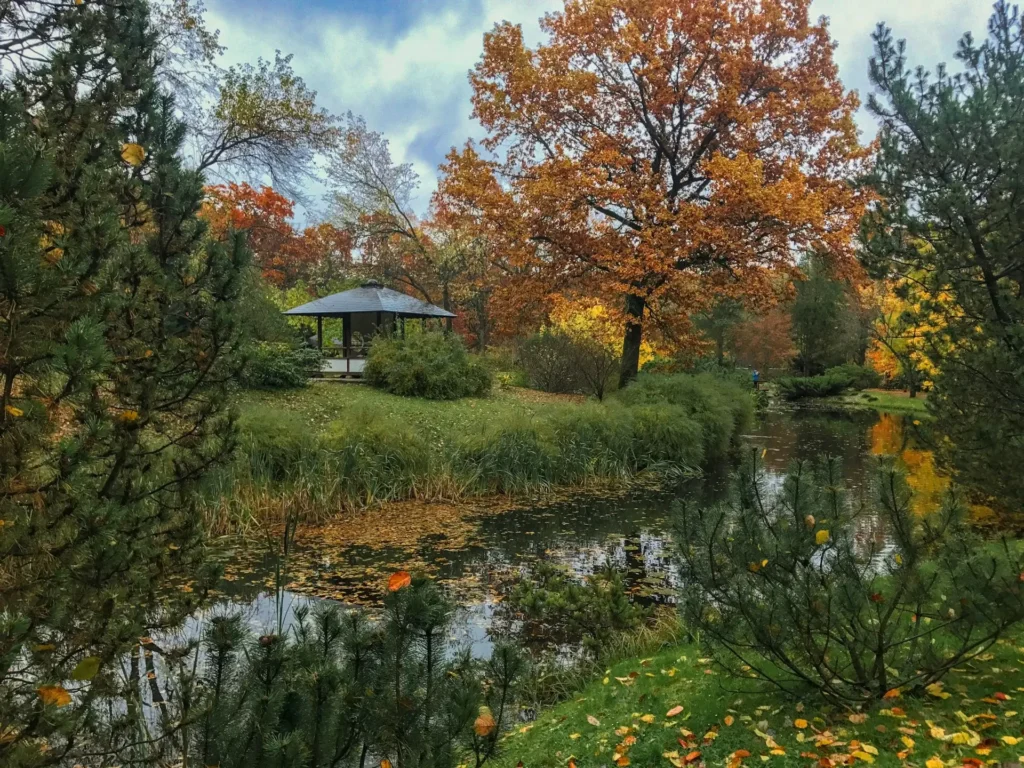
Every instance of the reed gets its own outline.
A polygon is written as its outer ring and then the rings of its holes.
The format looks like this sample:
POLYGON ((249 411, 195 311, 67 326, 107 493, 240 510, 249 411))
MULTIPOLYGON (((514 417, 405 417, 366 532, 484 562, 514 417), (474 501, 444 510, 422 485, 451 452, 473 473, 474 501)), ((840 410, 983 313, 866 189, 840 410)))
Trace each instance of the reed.
POLYGON ((320 425, 299 409, 277 407, 270 401, 248 407, 241 418, 239 448, 233 463, 209 479, 202 503, 208 527, 213 533, 248 532, 290 517, 317 523, 341 513, 393 500, 452 501, 487 495, 524 496, 557 487, 581 487, 600 481, 628 482, 647 475, 695 471, 723 458, 749 420, 753 408, 749 394, 727 381, 710 376, 647 376, 620 396, 604 402, 551 404, 541 409, 511 408, 472 419, 454 418, 444 404, 436 404, 436 420, 419 413, 415 419, 386 400, 365 399, 338 418, 320 425))

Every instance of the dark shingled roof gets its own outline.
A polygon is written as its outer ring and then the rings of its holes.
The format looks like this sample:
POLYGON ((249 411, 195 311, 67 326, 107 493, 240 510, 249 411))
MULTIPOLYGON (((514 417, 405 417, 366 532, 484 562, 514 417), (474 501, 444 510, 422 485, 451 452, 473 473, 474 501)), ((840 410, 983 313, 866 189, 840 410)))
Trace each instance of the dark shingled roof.
POLYGON ((318 299, 303 305, 287 310, 283 314, 297 316, 329 316, 347 313, 369 313, 384 312, 413 317, 432 317, 455 318, 455 314, 411 296, 387 288, 376 282, 371 281, 360 287, 318 299))

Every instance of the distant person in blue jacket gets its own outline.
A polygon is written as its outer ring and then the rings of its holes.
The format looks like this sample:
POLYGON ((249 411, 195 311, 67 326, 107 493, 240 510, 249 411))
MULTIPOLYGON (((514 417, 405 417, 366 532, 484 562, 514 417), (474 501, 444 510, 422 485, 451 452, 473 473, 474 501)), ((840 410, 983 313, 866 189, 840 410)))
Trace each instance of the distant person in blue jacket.
POLYGON ((752 376, 753 386, 755 390, 759 390, 759 381, 760 377, 757 369, 752 370, 752 376))

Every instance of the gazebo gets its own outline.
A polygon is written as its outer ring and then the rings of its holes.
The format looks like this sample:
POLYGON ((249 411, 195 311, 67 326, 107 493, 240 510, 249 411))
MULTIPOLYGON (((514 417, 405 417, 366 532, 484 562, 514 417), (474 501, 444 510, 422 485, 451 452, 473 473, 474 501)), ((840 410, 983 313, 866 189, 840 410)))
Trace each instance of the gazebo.
POLYGON ((385 287, 376 281, 370 281, 357 288, 327 296, 288 310, 283 314, 293 317, 315 317, 317 325, 316 344, 320 350, 324 350, 323 318, 341 319, 342 323, 342 339, 329 341, 323 373, 355 377, 362 377, 366 354, 374 336, 384 333, 405 332, 405 320, 410 317, 425 322, 431 318, 445 319, 449 324, 454 314, 442 308, 413 297, 385 287))

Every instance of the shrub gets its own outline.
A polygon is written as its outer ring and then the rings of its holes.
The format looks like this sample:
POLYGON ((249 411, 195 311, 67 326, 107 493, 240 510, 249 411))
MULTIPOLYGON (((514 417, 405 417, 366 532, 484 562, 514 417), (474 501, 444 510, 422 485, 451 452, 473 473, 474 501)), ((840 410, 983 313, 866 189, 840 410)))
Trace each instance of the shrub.
POLYGON ((824 397, 839 394, 853 385, 853 380, 848 373, 831 372, 820 376, 798 377, 780 377, 774 381, 778 394, 785 399, 792 401, 813 397, 824 397))
POLYGON ((530 337, 522 342, 519 349, 519 363, 532 387, 547 392, 566 394, 572 393, 592 395, 602 400, 613 384, 619 365, 619 358, 613 349, 596 339, 556 329, 547 329, 530 337))
POLYGON ((317 349, 285 343, 256 342, 248 351, 239 379, 243 387, 251 389, 282 389, 303 387, 307 384, 309 376, 321 369, 323 360, 321 353, 317 349))
POLYGON ((628 405, 645 405, 660 406, 666 403, 680 407, 692 420, 701 425, 703 438, 703 462, 724 458, 735 445, 740 434, 754 422, 754 402, 749 387, 737 378, 705 374, 690 375, 686 374, 663 375, 642 373, 634 383, 617 394, 619 400, 628 405))
POLYGON ((845 376, 851 380, 851 387, 858 390, 880 387, 882 380, 881 375, 871 367, 854 363, 848 363, 843 365, 831 368, 826 371, 825 375, 845 376))
POLYGON ((717 660, 737 675, 752 676, 794 694, 808 686, 836 701, 864 701, 896 696, 903 689, 922 689, 941 680, 946 672, 983 651, 1024 616, 1019 557, 1006 546, 985 547, 965 524, 965 507, 952 492, 935 515, 919 516, 911 509, 912 496, 900 471, 887 459, 880 464, 872 500, 856 506, 845 498, 838 461, 828 460, 815 468, 796 464, 780 488, 759 468, 755 453, 737 478, 733 501, 711 508, 680 507, 679 536, 687 586, 683 604, 684 619, 705 638, 717 660), (867 536, 882 524, 889 537, 867 536))
POLYGON ((492 382, 491 374, 487 367, 469 355, 460 337, 450 334, 432 332, 411 334, 405 338, 397 336, 379 337, 372 344, 363 375, 368 383, 393 394, 439 400, 451 400, 473 396, 482 396, 490 390, 492 382))

